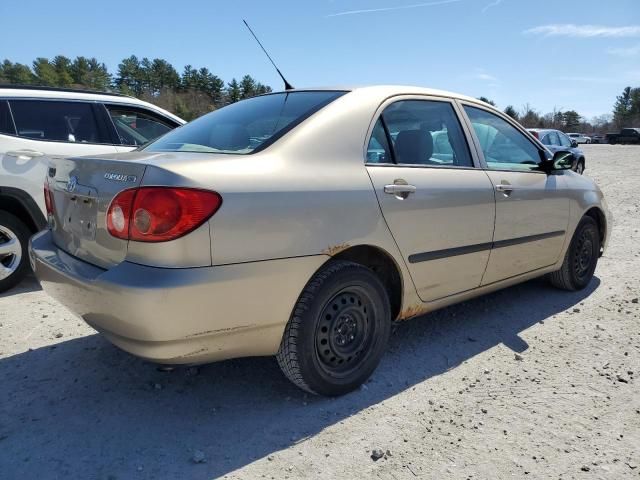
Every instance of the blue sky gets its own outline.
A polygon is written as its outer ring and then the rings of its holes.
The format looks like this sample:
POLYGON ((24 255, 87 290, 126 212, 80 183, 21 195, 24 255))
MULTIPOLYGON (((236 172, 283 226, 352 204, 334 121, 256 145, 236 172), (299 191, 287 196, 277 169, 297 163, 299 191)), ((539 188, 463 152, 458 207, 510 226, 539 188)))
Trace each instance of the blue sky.
POLYGON ((246 17, 293 86, 352 85, 390 83, 420 85, 491 98, 501 107, 512 104, 519 109, 527 102, 541 112, 557 109, 575 109, 587 118, 609 112, 617 94, 627 85, 640 86, 640 0, 428 0, 276 0, 196 1, 166 2, 143 0, 112 0, 94 3, 83 0, 1 0, 2 38, 0 57, 28 63, 38 56, 96 56, 115 72, 120 59, 130 55, 166 58, 180 71, 185 64, 207 67, 227 81, 248 72, 262 82, 280 89, 281 82, 240 21, 246 17))

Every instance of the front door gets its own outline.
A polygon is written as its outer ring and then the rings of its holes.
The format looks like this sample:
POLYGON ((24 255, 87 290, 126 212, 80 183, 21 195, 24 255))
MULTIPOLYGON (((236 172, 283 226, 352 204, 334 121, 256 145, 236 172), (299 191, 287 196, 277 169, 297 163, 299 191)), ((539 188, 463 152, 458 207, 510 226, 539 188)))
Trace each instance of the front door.
POLYGON ((547 174, 539 170, 539 165, 542 160, 541 151, 528 137, 505 119, 487 110, 465 104, 465 110, 483 155, 487 173, 496 192, 496 220, 492 251, 482 283, 484 285, 551 265, 558 261, 565 240, 569 218, 569 199, 566 193, 564 172, 547 174))
POLYGON ((392 102, 386 106, 373 128, 367 150, 367 167, 384 217, 400 249, 421 299, 429 301, 478 287, 487 265, 494 227, 494 193, 492 185, 484 171, 474 164, 461 126, 452 103, 446 101, 407 99, 392 102))

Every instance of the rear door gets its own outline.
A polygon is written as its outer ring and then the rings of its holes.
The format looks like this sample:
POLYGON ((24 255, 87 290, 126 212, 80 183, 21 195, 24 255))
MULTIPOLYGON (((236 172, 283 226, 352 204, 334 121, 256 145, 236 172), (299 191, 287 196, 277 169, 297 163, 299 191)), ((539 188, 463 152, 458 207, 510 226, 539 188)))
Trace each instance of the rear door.
POLYGON ((2 138, 0 155, 2 167, 0 171, 0 176, 9 175, 13 177, 4 184, 16 185, 29 193, 44 212, 43 182, 49 163, 53 160, 74 156, 90 155, 116 152, 115 146, 111 144, 106 127, 97 114, 97 104, 91 102, 30 99, 10 99, 8 103, 14 125, 14 131, 2 138))
POLYGON ((384 217, 400 249, 421 299, 429 301, 478 287, 487 264, 493 234, 495 207, 493 187, 486 174, 474 163, 453 103, 444 99, 407 97, 390 100, 383 104, 371 132, 367 152, 367 169, 371 179, 384 217))
POLYGON ((463 107, 473 131, 478 149, 482 154, 486 171, 496 192, 496 216, 493 248, 482 283, 484 285, 554 264, 559 258, 566 234, 569 217, 569 200, 563 171, 548 175, 538 169, 544 153, 518 128, 505 118, 481 107, 463 103, 463 107))

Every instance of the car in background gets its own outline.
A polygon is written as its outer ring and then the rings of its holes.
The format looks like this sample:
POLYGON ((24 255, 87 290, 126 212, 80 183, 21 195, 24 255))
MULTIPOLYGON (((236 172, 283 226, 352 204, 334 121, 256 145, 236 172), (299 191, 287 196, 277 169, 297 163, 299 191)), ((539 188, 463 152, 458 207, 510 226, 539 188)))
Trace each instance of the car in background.
POLYGON ((580 133, 569 133, 565 134, 568 135, 571 139, 576 141, 579 144, 590 144, 592 141, 592 139, 584 134, 580 133))
POLYGON ((640 128, 623 128, 619 134, 613 133, 608 133, 606 136, 610 144, 640 144, 640 128))
POLYGON ((28 270, 27 245, 29 237, 46 226, 46 209, 43 184, 50 162, 67 157, 102 154, 113 154, 132 150, 185 123, 182 119, 160 108, 132 97, 109 93, 42 87, 0 86, 0 293, 16 285, 28 270))
POLYGON ((29 250, 32 266, 43 288, 119 347, 134 354, 164 364, 197 364, 237 357, 275 355, 284 374, 303 391, 338 396, 359 387, 373 372, 384 352, 394 322, 419 316, 433 310, 546 274, 554 286, 575 292, 588 286, 609 234, 608 211, 600 190, 592 180, 569 171, 573 156, 567 151, 550 152, 509 116, 474 98, 418 87, 375 86, 352 89, 289 90, 242 100, 201 117, 134 152, 59 160, 52 165, 45 183, 50 228, 31 237, 29 250))
POLYGON ((595 135, 591 135, 591 143, 594 144, 601 144, 606 143, 606 140, 604 135, 598 134, 593 134, 595 135))
POLYGON ((574 158, 572 169, 579 174, 583 174, 586 167, 585 155, 583 151, 577 147, 577 142, 559 130, 551 129, 528 129, 529 132, 535 137, 553 153, 563 150, 569 151, 573 154, 574 158))

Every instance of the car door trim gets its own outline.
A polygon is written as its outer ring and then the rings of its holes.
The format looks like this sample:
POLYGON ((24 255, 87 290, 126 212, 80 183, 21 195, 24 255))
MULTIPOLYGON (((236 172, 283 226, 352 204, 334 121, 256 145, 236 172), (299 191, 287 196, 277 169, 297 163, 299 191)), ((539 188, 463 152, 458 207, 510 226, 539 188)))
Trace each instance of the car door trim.
POLYGON ((558 230, 544 233, 484 243, 427 252, 413 254, 408 257, 409 263, 417 263, 462 255, 511 246, 557 237, 565 235, 565 230, 558 230))

